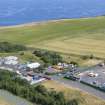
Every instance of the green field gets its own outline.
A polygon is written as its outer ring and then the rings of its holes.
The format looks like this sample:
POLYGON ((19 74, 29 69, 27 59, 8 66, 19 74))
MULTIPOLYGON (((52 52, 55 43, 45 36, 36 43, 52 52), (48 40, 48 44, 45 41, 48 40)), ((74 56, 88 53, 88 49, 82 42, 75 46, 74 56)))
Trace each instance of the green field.
POLYGON ((27 25, 14 27, 8 28, 0 28, 0 41, 7 41, 15 43, 19 43, 24 44, 28 46, 36 48, 41 48, 56 51, 61 52, 67 54, 82 55, 86 55, 93 54, 93 55, 98 57, 105 58, 105 17, 97 17, 95 18, 77 19, 71 19, 56 21, 49 22, 45 22, 37 24, 27 25))

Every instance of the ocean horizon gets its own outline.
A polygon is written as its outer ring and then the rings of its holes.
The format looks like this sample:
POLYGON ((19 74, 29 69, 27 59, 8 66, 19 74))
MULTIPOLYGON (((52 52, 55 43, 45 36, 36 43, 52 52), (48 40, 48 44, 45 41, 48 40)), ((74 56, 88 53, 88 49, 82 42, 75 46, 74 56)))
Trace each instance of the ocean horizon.
POLYGON ((0 1, 0 26, 6 26, 15 25, 24 24, 28 23, 45 21, 54 20, 65 19, 82 18, 92 17, 105 15, 105 0, 71 0, 38 0, 39 1, 31 0, 2 0, 4 1, 0 1))

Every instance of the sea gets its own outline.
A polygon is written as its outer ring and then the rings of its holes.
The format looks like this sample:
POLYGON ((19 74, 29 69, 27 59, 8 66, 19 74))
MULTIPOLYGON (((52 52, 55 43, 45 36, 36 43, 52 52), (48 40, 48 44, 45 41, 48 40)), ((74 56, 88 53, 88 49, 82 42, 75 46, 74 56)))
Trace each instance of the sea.
POLYGON ((8 26, 13 25, 24 24, 33 22, 37 22, 53 20, 63 19, 74 18, 82 18, 93 17, 98 16, 105 15, 105 0, 0 0, 0 26, 8 26))

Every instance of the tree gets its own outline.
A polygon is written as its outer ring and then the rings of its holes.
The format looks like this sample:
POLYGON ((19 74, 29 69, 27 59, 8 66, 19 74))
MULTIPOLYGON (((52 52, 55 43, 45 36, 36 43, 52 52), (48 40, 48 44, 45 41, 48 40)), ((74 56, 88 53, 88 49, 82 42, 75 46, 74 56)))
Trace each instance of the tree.
POLYGON ((92 53, 90 56, 90 59, 93 59, 94 57, 94 55, 92 53))
POLYGON ((74 99, 69 101, 68 100, 67 105, 78 105, 78 103, 76 99, 74 99))
POLYGON ((27 49, 26 47, 22 45, 14 44, 7 42, 0 42, 0 52, 8 52, 6 53, 10 52, 23 51, 27 49))
POLYGON ((34 54, 38 57, 40 57, 40 59, 47 65, 51 65, 49 64, 54 65, 55 65, 59 63, 59 62, 63 62, 63 59, 62 58, 58 53, 44 50, 38 50, 40 49, 36 50, 32 53, 34 54))
POLYGON ((43 95, 47 95, 47 90, 43 85, 39 85, 34 88, 34 89, 43 94, 43 95))
POLYGON ((74 61, 71 61, 70 64, 72 64, 78 66, 78 63, 74 61))

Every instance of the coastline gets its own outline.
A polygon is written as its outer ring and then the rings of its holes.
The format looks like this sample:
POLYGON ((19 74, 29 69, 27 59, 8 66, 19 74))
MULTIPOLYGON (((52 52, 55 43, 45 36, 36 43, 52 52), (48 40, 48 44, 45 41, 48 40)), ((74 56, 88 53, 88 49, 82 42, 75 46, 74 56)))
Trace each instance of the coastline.
POLYGON ((45 21, 33 22, 26 23, 15 25, 1 26, 0 25, 0 29, 11 28, 23 27, 28 26, 32 26, 41 25, 49 23, 59 22, 63 21, 74 20, 84 20, 88 19, 101 18, 105 17, 105 16, 96 16, 94 17, 89 17, 83 18, 85 17, 81 18, 69 18, 61 19, 49 20, 45 21))

